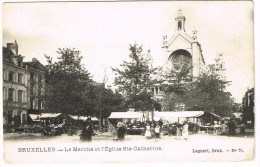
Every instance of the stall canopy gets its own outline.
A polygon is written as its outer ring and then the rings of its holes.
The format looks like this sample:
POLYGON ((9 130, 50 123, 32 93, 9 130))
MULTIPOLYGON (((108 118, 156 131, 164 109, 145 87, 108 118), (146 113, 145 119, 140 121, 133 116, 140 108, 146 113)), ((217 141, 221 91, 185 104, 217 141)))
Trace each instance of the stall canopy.
POLYGON ((242 117, 243 113, 239 112, 234 112, 232 113, 231 114, 232 119, 233 118, 237 118, 242 120, 242 117))
POLYGON ((44 113, 38 117, 41 119, 51 118, 55 118, 61 115, 63 113, 44 113))
MULTIPOLYGON (((85 121, 89 118, 86 116, 81 116, 69 115, 69 117, 70 117, 74 120, 80 120, 85 121)), ((95 117, 91 117, 91 120, 93 121, 97 121, 99 120, 95 117)))
POLYGON ((202 111, 182 111, 176 112, 170 111, 167 111, 163 112, 155 112, 154 114, 155 116, 163 119, 168 118, 189 118, 198 117, 204 114, 204 112, 202 111))
POLYGON ((144 116, 142 112, 112 112, 110 116, 107 118, 114 119, 129 118, 129 119, 134 118, 143 118, 144 116))
POLYGON ((40 115, 38 114, 29 114, 29 115, 33 122, 34 121, 41 121, 39 119, 40 115))

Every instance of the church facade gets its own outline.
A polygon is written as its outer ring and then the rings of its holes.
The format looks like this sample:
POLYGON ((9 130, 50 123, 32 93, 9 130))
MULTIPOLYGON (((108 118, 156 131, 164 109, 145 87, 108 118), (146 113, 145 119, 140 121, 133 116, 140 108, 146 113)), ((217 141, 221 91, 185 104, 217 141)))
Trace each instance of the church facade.
POLYGON ((197 34, 196 30, 193 31, 193 35, 191 36, 186 33, 185 26, 186 17, 182 14, 182 10, 178 10, 178 13, 176 18, 175 19, 175 34, 171 37, 169 38, 166 36, 163 37, 163 45, 165 64, 163 68, 165 69, 168 68, 173 68, 176 66, 188 65, 191 69, 191 73, 192 77, 198 77, 199 75, 208 71, 208 69, 205 63, 203 55, 201 46, 197 39, 197 34))
MULTIPOLYGON (((204 73, 208 73, 217 74, 222 80, 226 80, 226 73, 225 64, 222 53, 218 54, 215 59, 215 63, 207 65, 204 59, 203 50, 202 52, 202 47, 197 38, 197 31, 195 30, 192 31, 192 35, 189 35, 186 31, 185 26, 186 18, 183 14, 181 9, 179 9, 176 16, 175 21, 175 27, 174 25, 175 32, 172 36, 168 37, 169 36, 163 36, 163 45, 162 47, 164 55, 162 56, 164 59, 164 64, 161 71, 166 72, 170 70, 168 69, 172 69, 177 72, 181 70, 189 70, 187 75, 191 78, 190 82, 197 77, 198 77, 204 73)), ((163 88, 161 84, 155 84, 152 90, 154 95, 154 99, 160 101, 162 100, 164 95, 163 88)), ((171 84, 171 79, 167 78, 163 78, 165 83, 171 84)))

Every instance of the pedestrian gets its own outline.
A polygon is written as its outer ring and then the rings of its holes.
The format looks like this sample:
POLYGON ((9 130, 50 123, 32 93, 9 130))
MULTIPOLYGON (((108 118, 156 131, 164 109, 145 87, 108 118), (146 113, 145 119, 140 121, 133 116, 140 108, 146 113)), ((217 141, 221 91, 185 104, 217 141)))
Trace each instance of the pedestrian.
POLYGON ((158 123, 155 128, 155 135, 156 139, 159 139, 160 137, 160 127, 158 123))
POLYGON ((241 130, 240 128, 240 133, 243 134, 245 134, 245 124, 243 122, 240 126, 241 130))
POLYGON ((118 137, 117 137, 119 141, 124 141, 125 137, 126 130, 123 123, 121 122, 120 121, 117 125, 118 129, 117 128, 117 133, 118 137))
POLYGON ((91 123, 87 123, 85 130, 86 128, 86 139, 85 137, 86 141, 92 141, 93 129, 92 124, 91 123))
POLYGON ((219 134, 224 135, 228 134, 227 133, 227 126, 225 122, 223 121, 222 120, 221 127, 221 133, 219 134))
POLYGON ((113 141, 117 141, 118 139, 118 135, 117 128, 114 126, 112 126, 112 137, 113 141))
POLYGON ((236 133, 236 125, 233 119, 231 119, 228 124, 229 131, 229 135, 234 136, 236 133))
POLYGON ((92 141, 93 129, 91 122, 92 121, 87 120, 86 122, 82 124, 82 131, 80 136, 80 140, 83 141, 92 141))
POLYGON ((150 125, 148 124, 147 123, 145 132, 145 136, 147 139, 151 139, 150 125))
POLYGON ((181 127, 180 124, 177 124, 176 127, 176 139, 179 140, 180 140, 182 135, 181 131, 181 127))
POLYGON ((151 138, 153 138, 151 139, 155 138, 155 128, 153 122, 150 127, 151 138))
POLYGON ((184 122, 184 123, 182 131, 182 137, 186 142, 188 139, 189 132, 188 129, 189 126, 187 122, 184 122))

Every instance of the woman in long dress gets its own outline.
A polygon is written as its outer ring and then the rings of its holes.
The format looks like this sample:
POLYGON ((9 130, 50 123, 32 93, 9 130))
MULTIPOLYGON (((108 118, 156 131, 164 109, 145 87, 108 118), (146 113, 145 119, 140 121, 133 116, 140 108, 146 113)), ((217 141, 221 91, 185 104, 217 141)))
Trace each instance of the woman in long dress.
POLYGON ((148 123, 146 126, 145 136, 147 139, 151 139, 151 135, 150 126, 148 123))
POLYGON ((183 126, 182 133, 182 137, 184 140, 188 140, 189 133, 188 129, 188 125, 189 126, 187 122, 185 122, 183 126))

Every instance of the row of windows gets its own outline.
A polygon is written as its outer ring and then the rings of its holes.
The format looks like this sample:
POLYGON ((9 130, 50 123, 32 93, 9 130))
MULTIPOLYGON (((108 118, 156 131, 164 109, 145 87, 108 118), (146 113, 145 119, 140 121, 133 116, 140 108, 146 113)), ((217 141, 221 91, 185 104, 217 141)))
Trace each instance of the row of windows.
MULTIPOLYGON (((7 100, 9 101, 23 103, 27 102, 26 99, 26 93, 24 91, 20 90, 16 91, 16 90, 12 88, 8 88, 8 89, 4 87, 3 88, 3 100, 7 100)), ((32 98, 30 98, 30 109, 42 109, 43 105, 42 107, 42 102, 39 100, 38 102, 36 99, 32 98)))
MULTIPOLYGON (((12 82, 16 82, 22 84, 26 84, 26 76, 20 73, 15 73, 15 72, 10 70, 8 71, 4 69, 3 70, 3 79, 6 81, 12 82)), ((30 74, 30 80, 32 81, 36 81, 38 78, 38 82, 41 83, 42 81, 42 77, 40 74, 37 79, 37 75, 32 72, 30 74)))
POLYGON ((15 102, 17 102, 21 103, 26 102, 26 92, 25 94, 23 90, 16 90, 12 88, 8 88, 8 89, 4 87, 3 88, 3 100, 7 100, 15 102))
POLYGON ((22 113, 22 111, 16 111, 10 110, 6 113, 5 114, 4 124, 15 124, 26 123, 26 114, 22 113))
POLYGON ((4 69, 3 72, 3 79, 6 81, 12 82, 16 82, 22 84, 26 84, 26 79, 24 75, 20 73, 16 73, 12 71, 8 71, 4 69))

